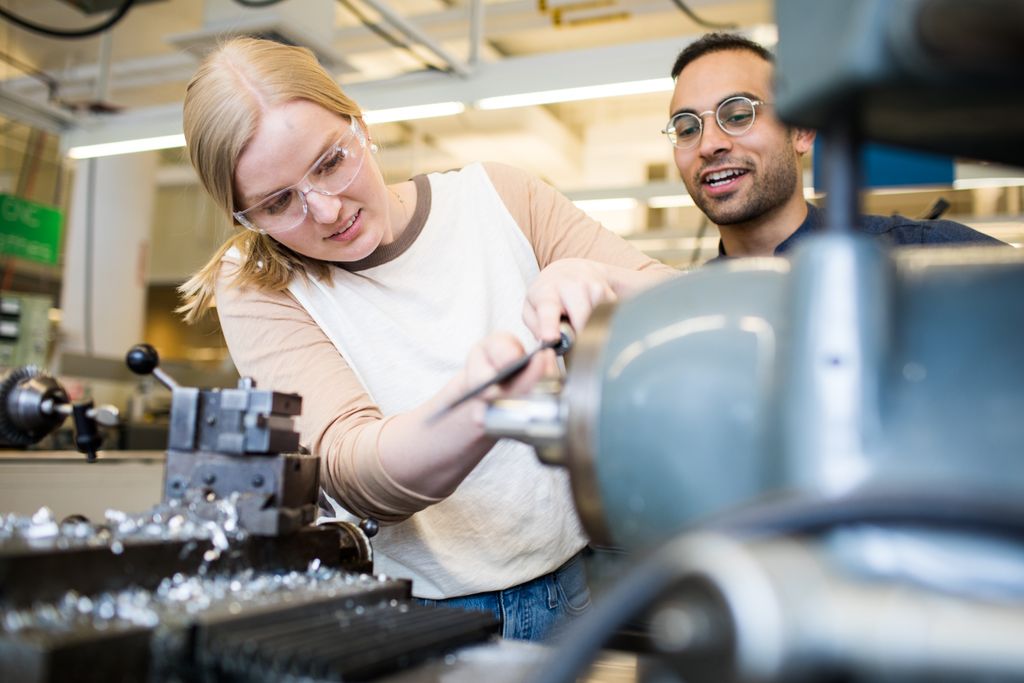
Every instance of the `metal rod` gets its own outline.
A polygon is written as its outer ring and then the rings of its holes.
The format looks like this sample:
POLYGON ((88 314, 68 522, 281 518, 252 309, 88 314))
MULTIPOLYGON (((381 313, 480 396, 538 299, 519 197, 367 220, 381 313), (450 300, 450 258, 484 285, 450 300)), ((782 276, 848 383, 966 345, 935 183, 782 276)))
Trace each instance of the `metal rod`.
POLYGON ((470 37, 468 62, 470 67, 475 69, 479 62, 480 58, 480 52, 483 38, 484 22, 484 8, 482 0, 471 0, 470 5, 470 37))
POLYGON ((826 216, 826 229, 835 232, 848 232, 853 230, 859 218, 860 157, 859 136, 854 113, 848 116, 836 118, 823 132, 823 145, 825 189, 827 193, 826 216))
POLYGON ((179 387, 178 383, 159 367, 153 368, 152 374, 167 388, 173 391, 175 389, 179 387))
POLYGON ((428 49, 447 63, 452 71, 463 77, 469 76, 471 72, 469 67, 434 41, 417 27, 402 17, 393 9, 381 0, 364 0, 364 2, 375 10, 385 19, 408 37, 418 42, 428 49))
POLYGON ((98 72, 95 84, 94 101, 98 103, 106 102, 109 94, 109 85, 111 69, 112 43, 112 31, 106 31, 101 34, 100 41, 98 63, 98 72))
POLYGON ((35 101, 28 97, 6 90, 0 93, 0 115, 13 120, 57 134, 64 132, 79 123, 77 117, 71 113, 44 102, 35 101))

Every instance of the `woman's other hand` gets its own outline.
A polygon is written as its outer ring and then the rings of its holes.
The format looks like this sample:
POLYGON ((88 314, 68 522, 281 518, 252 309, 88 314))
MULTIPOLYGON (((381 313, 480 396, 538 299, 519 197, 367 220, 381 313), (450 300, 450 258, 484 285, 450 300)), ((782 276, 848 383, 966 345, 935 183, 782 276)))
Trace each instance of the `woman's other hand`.
POLYGON ((567 258, 553 262, 541 272, 529 287, 523 313, 523 320, 530 331, 541 341, 557 340, 559 336, 559 324, 563 315, 567 317, 573 328, 578 331, 583 329, 593 310, 598 304, 618 299, 609 266, 599 262, 577 258, 567 258))

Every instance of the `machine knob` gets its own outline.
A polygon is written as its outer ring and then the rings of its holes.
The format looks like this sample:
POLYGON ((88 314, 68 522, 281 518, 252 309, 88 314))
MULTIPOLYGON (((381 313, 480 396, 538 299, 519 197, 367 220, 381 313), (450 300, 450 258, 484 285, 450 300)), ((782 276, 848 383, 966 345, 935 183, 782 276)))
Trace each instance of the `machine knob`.
POLYGON ((132 347, 126 355, 126 363, 133 372, 140 375, 152 374, 165 386, 173 391, 178 387, 177 383, 162 370, 158 368, 159 358, 157 351, 151 344, 141 343, 132 347))
POLYGON ((360 521, 358 526, 365 534, 369 538, 374 537, 379 531, 379 523, 376 519, 370 518, 365 518, 360 521))
POLYGON ((152 373, 159 363, 159 357, 155 348, 149 344, 144 343, 133 346, 126 355, 126 363, 133 372, 140 375, 144 375, 152 373))

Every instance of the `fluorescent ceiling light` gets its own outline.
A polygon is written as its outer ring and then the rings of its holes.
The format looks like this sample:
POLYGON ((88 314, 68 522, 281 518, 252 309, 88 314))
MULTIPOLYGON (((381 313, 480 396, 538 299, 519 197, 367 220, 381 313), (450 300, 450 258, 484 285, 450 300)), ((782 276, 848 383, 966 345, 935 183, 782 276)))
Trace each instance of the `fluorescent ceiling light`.
POLYGON ((614 198, 609 198, 582 200, 577 200, 573 202, 578 208, 584 211, 605 211, 632 210, 639 204, 634 197, 616 197, 614 198))
POLYGON ((674 83, 670 77, 661 78, 627 82, 552 90, 484 98, 475 103, 478 108, 488 110, 509 108, 620 96, 672 91, 674 83))
POLYGON ((169 135, 74 147, 70 148, 67 153, 70 158, 77 159, 82 159, 172 148, 185 147, 185 139, 183 134, 169 135))
MULTIPOLYGON (((70 158, 83 159, 180 147, 185 147, 185 139, 183 134, 171 135, 127 140, 100 144, 78 146, 70 148, 67 153, 70 158)), ((465 105, 460 102, 441 102, 441 103, 384 109, 364 112, 364 120, 368 123, 380 123, 454 115, 465 111, 465 105)))
POLYGON ((465 111, 465 105, 461 102, 452 101, 366 111, 362 114, 364 121, 369 124, 383 123, 457 115, 465 111))

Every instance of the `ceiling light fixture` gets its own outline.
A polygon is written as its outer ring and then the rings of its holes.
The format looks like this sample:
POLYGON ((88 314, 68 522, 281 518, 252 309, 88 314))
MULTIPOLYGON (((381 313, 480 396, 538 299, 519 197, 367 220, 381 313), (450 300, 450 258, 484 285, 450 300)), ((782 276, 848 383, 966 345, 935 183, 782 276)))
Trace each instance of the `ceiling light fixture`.
POLYGON ((652 79, 533 92, 484 98, 476 102, 477 108, 485 110, 501 109, 611 97, 673 91, 674 84, 670 77, 652 79))
POLYGON ((135 139, 73 147, 69 148, 67 154, 71 159, 83 159, 173 148, 185 146, 185 139, 183 134, 161 136, 135 139))
MULTIPOLYGON (((672 91, 673 80, 667 77, 634 81, 542 91, 484 98, 475 103, 478 109, 492 110, 612 97, 672 91)), ((68 151, 68 157, 76 159, 81 159, 180 147, 185 145, 184 135, 178 134, 72 147, 68 151)), ((465 111, 467 105, 458 101, 442 102, 364 111, 363 118, 368 124, 376 124, 459 115, 465 111)))
MULTIPOLYGON (((67 155, 75 160, 181 147, 185 146, 184 134, 175 134, 72 147, 68 149, 67 155)), ((369 124, 392 122, 455 115, 465 111, 465 105, 460 102, 442 102, 432 104, 364 111, 363 118, 369 124)))
POLYGON ((460 114, 465 111, 465 105, 460 101, 443 102, 365 111, 362 119, 368 124, 374 124, 449 116, 460 114))

